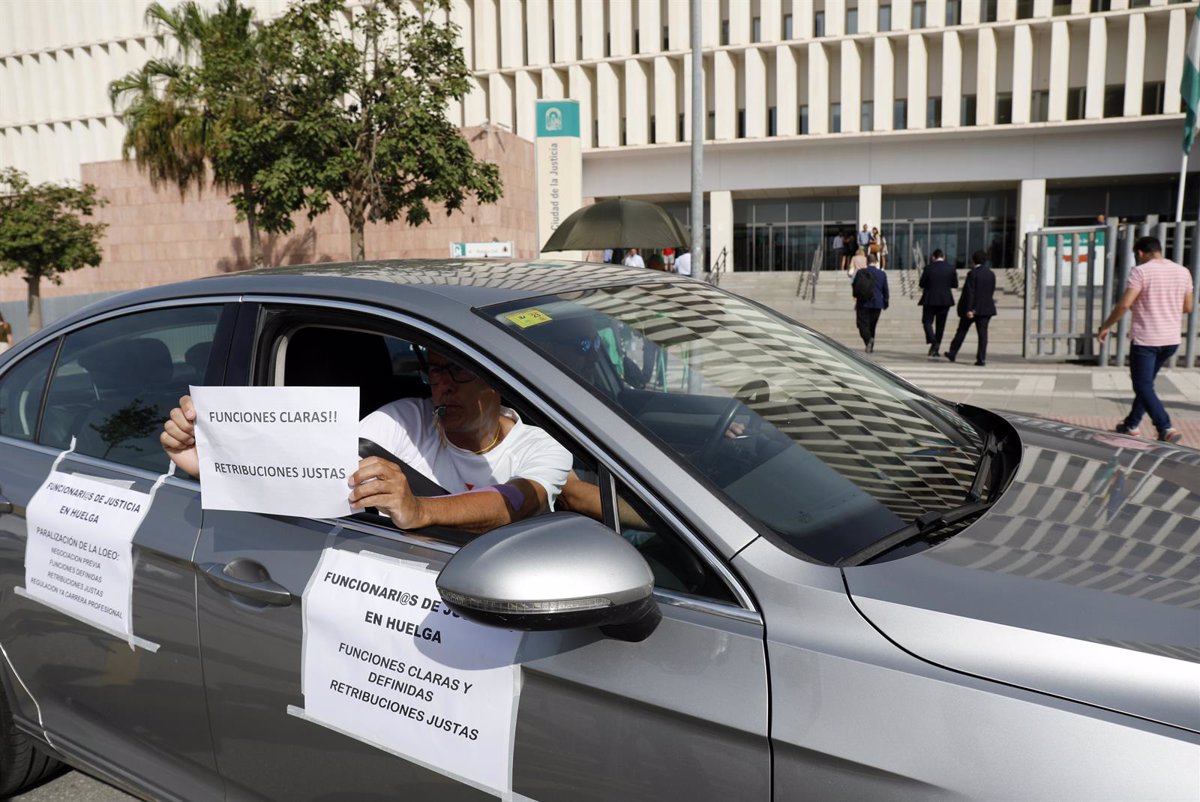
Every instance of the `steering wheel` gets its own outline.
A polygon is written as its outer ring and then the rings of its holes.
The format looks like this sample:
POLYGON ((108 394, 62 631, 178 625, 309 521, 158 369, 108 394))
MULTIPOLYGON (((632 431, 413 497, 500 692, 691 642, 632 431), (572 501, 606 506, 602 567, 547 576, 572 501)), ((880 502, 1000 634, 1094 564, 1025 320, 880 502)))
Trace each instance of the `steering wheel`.
POLYGON ((359 438, 358 452, 360 458, 379 457, 395 464, 400 468, 407 480, 413 495, 421 497, 447 495, 448 491, 397 457, 386 449, 372 441, 365 438, 359 438))
POLYGON ((752 379, 740 387, 722 410, 717 420, 698 453, 697 462, 701 465, 711 465, 715 460, 721 446, 726 439, 726 434, 738 412, 747 403, 754 401, 765 401, 770 399, 770 389, 766 381, 761 379, 752 379))

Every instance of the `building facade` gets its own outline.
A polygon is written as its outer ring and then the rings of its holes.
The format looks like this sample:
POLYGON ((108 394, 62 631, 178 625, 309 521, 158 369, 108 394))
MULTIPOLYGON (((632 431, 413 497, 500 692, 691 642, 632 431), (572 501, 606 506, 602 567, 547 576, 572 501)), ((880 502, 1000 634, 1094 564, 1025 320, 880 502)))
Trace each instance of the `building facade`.
MULTIPOLYGON (((999 266, 1014 264, 1021 232, 1046 225, 1083 223, 1101 216, 1173 219, 1184 122, 1179 91, 1186 39, 1197 4, 1159 0, 701 0, 706 92, 704 184, 710 259, 732 270, 794 270, 835 263, 831 237, 865 223, 882 228, 894 266, 904 266, 939 247, 961 265, 975 249, 986 249, 999 266)), ((569 98, 580 102, 584 198, 639 197, 661 202, 689 222, 691 101, 690 0, 453 0, 450 17, 460 28, 473 89, 447 112, 458 125, 510 131, 526 141, 535 138, 535 100, 569 98)), ((162 51, 141 20, 147 0, 44 0, 0 3, 0 164, 19 166, 38 180, 81 179, 82 165, 119 159, 123 130, 108 104, 107 83, 162 51)), ((262 18, 280 13, 288 0, 248 0, 262 18)), ((1189 220, 1197 213, 1196 185, 1185 195, 1189 220)))

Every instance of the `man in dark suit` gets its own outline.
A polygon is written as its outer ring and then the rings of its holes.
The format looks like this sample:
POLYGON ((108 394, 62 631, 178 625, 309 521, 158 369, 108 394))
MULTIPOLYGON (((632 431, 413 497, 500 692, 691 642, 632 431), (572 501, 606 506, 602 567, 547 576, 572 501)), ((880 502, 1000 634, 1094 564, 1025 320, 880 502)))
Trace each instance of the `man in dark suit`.
POLYGON ((996 314, 994 298, 995 284, 995 274, 986 264, 987 254, 980 249, 972 255, 973 264, 967 275, 958 304, 959 325, 945 357, 953 363, 972 324, 976 326, 978 345, 975 365, 980 366, 986 365, 987 335, 990 318, 996 314))
POLYGON ((878 267, 878 255, 871 253, 868 257, 868 266, 856 272, 852 286, 855 297, 856 323, 867 353, 873 353, 876 328, 881 312, 889 307, 890 297, 886 273, 878 267), (870 290, 869 297, 859 297, 859 288, 870 290))
POLYGON ((927 355, 934 357, 938 356, 949 310, 954 304, 952 290, 958 287, 957 271, 946 262, 943 251, 937 248, 931 255, 931 261, 923 270, 918 283, 922 291, 918 304, 923 307, 922 320, 926 341, 930 347, 927 355))

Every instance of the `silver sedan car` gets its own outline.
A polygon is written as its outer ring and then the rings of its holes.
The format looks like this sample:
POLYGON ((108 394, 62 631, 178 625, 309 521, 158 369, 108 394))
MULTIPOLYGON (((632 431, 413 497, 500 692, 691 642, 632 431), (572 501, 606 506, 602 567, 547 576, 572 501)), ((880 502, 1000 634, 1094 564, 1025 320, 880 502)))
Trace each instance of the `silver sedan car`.
MULTIPOLYGON (((704 283, 639 269, 557 262, 428 261, 307 266, 259 271, 149 289, 112 298, 52 325, 0 358, 0 792, 8 796, 63 761, 148 799, 177 800, 796 800, 802 799, 1193 800, 1200 798, 1200 452, 941 401, 793 321, 704 283), (476 536, 448 529, 401 531, 372 510, 329 520, 204 508, 200 481, 172 474, 157 439, 163 419, 190 386, 357 386, 362 416, 397 398, 427 395, 421 353, 441 352, 502 391, 505 402, 572 452, 575 475, 599 489, 596 516, 558 510, 476 536), (466 748, 478 733, 437 713, 454 671, 409 673, 387 650, 431 648, 430 629, 406 625, 356 648, 362 675, 334 683, 336 728, 305 714, 317 697, 305 651, 314 626, 307 599, 323 559, 366 552, 437 577, 438 604, 468 625, 514 638, 513 681, 485 699, 508 729, 487 748, 502 781, 476 782, 466 748), (28 523, 52 473, 154 496, 130 543, 129 575, 110 605, 130 611, 132 636, 108 630, 33 591, 31 548, 45 536, 28 523), (396 714, 376 739, 357 727, 382 709, 396 714), (420 738, 404 734, 419 715, 428 726, 420 738)), ((79 556, 63 541, 52 554, 58 577, 83 594, 103 555, 79 556)), ((375 595, 399 602, 409 597, 373 586, 375 595)))

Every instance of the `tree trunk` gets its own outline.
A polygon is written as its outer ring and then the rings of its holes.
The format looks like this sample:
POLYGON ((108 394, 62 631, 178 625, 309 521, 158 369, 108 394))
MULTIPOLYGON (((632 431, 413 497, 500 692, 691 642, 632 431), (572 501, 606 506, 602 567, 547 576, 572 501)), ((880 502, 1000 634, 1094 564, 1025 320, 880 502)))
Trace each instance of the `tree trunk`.
POLYGON ((40 276, 26 276, 27 288, 27 316, 29 324, 29 334, 39 331, 42 326, 42 315, 40 289, 40 276))
POLYGON ((250 259, 252 267, 257 268, 263 266, 264 262, 262 253, 260 237, 258 229, 256 213, 253 209, 246 213, 246 220, 248 228, 248 239, 250 259))
POLYGON ((365 251, 364 232, 365 224, 364 215, 349 216, 350 228, 350 242, 351 250, 350 259, 353 261, 361 261, 365 260, 365 251))

